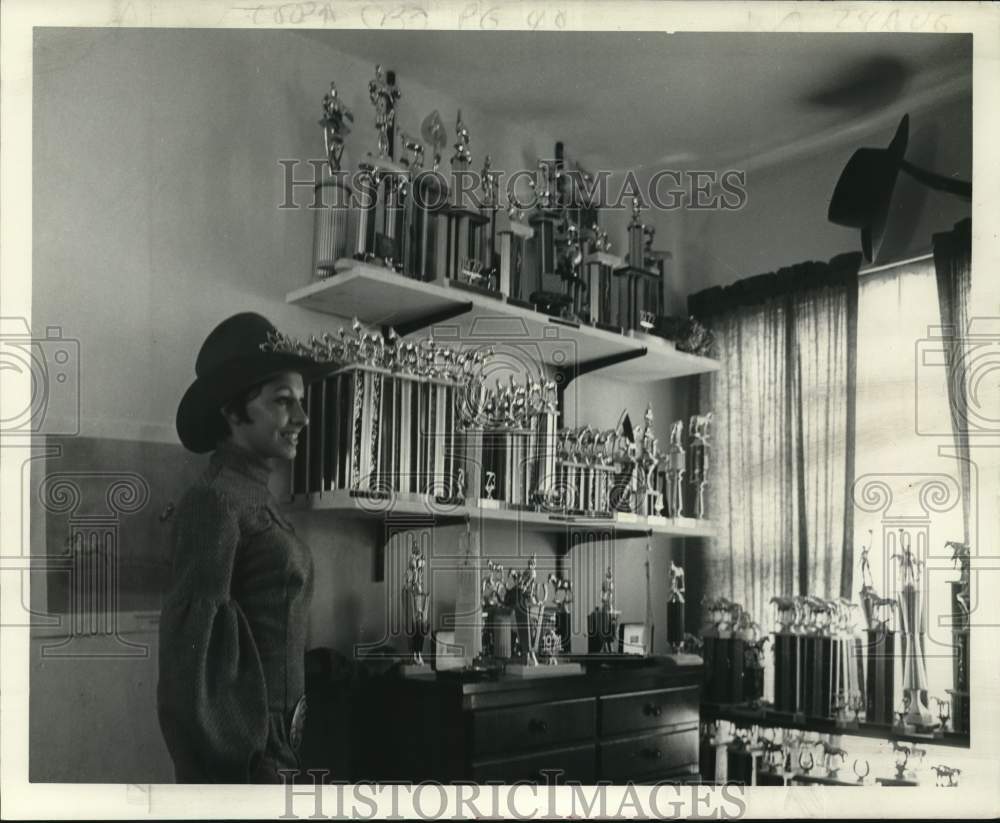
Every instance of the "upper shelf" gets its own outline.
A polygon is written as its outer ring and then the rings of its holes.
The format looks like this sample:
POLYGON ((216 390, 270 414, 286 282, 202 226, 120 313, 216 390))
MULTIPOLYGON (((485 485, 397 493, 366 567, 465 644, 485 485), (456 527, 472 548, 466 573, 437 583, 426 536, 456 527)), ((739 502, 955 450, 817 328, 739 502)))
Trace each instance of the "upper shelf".
POLYGON ((599 372, 601 376, 628 382, 644 382, 681 377, 719 369, 717 360, 677 351, 671 343, 658 337, 643 335, 631 336, 568 322, 492 297, 444 283, 428 283, 406 277, 380 266, 352 261, 340 261, 336 274, 287 293, 286 302, 342 317, 355 317, 368 324, 394 327, 403 334, 433 326, 435 338, 445 343, 450 340, 504 346, 527 352, 534 359, 562 369, 599 372))
POLYGON ((639 515, 621 515, 615 518, 594 518, 583 516, 566 516, 526 510, 480 508, 476 502, 445 504, 425 495, 397 495, 392 500, 355 496, 344 489, 296 495, 290 504, 293 511, 324 511, 365 519, 381 519, 387 516, 410 518, 431 517, 445 521, 464 521, 467 516, 472 522, 520 524, 527 531, 574 533, 578 531, 612 534, 618 537, 634 537, 652 533, 675 537, 706 538, 716 535, 715 525, 710 521, 685 518, 675 520, 663 518, 652 521, 639 515))

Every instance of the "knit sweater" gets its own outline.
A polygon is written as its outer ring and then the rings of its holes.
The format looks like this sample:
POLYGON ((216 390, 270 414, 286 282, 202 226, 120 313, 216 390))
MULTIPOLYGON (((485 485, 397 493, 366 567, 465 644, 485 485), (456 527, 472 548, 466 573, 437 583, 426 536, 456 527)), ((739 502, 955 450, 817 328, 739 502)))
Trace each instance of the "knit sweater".
POLYGON ((310 553, 281 514, 267 486, 271 466, 254 455, 228 443, 213 453, 208 469, 177 506, 172 581, 164 600, 159 631, 159 677, 157 695, 159 723, 174 763, 178 782, 246 783, 274 779, 275 768, 298 768, 288 737, 289 721, 304 690, 304 659, 309 602, 312 594, 313 571, 310 553))

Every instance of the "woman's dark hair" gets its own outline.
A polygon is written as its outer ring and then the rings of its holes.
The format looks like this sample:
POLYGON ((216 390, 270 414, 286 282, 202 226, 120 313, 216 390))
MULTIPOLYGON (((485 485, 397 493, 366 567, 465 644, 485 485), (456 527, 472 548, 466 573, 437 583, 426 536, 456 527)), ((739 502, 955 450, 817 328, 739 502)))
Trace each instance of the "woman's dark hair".
POLYGON ((221 407, 220 424, 216 440, 218 441, 230 436, 232 431, 227 418, 230 414, 234 415, 242 422, 249 423, 253 422, 250 417, 247 408, 249 402, 259 396, 266 381, 252 385, 229 400, 221 407))

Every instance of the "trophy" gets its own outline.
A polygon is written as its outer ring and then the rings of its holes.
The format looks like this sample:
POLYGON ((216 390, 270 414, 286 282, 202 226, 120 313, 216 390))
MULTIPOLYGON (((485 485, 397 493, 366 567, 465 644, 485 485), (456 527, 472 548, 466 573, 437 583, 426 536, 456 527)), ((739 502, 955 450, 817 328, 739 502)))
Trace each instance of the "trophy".
POLYGON ((675 421, 671 429, 670 442, 667 454, 667 508, 668 516, 675 519, 683 516, 683 479, 686 465, 685 456, 685 451, 682 444, 683 430, 683 421, 675 421))
POLYGON ((930 767, 935 773, 935 785, 938 787, 954 787, 959 785, 959 777, 961 773, 960 769, 943 765, 937 765, 930 767))
POLYGON ((948 713, 953 717, 953 731, 967 734, 969 730, 969 696, 970 613, 971 609, 970 594, 970 549, 968 544, 955 541, 948 541, 945 548, 952 548, 952 563, 957 565, 960 573, 959 580, 950 582, 951 594, 953 677, 953 688, 948 690, 951 700, 948 713))
POLYGON ((611 567, 609 565, 601 586, 600 605, 588 616, 589 651, 593 653, 608 654, 614 653, 618 634, 618 622, 621 612, 615 609, 614 579, 611 567))
POLYGON ((660 520, 665 524, 665 518, 662 518, 663 502, 663 493, 657 488, 656 471, 663 459, 659 451, 658 442, 653 430, 653 414, 651 405, 647 405, 647 409, 644 415, 644 424, 639 437, 637 461, 638 467, 637 477, 638 485, 636 497, 638 513, 644 515, 653 522, 660 520))
POLYGON ((621 326, 615 324, 612 311, 612 286, 613 270, 623 267, 624 263, 621 257, 611 253, 611 246, 607 231, 602 231, 595 222, 590 229, 589 250, 583 261, 586 273, 586 292, 588 299, 586 318, 591 324, 607 330, 621 333, 621 326))
POLYGON ((712 412, 705 415, 692 415, 689 421, 689 436, 691 440, 690 449, 688 455, 688 482, 697 489, 696 506, 696 517, 702 520, 705 516, 705 509, 704 490, 708 483, 708 475, 709 427, 712 417, 712 412))
POLYGON ((685 585, 683 568, 671 560, 670 569, 670 580, 671 590, 667 605, 667 640, 672 652, 677 653, 681 648, 684 641, 685 613, 685 585))
POLYGON ((534 231, 530 225, 524 221, 522 211, 512 204, 501 214, 499 222, 499 291, 506 296, 508 302, 528 308, 532 305, 523 299, 522 292, 526 258, 526 242, 532 238, 534 231))
POLYGON ((909 533, 900 528, 899 537, 901 552, 891 556, 899 561, 897 568, 897 576, 900 605, 903 666, 903 691, 908 705, 903 725, 912 727, 919 732, 932 730, 939 725, 933 718, 927 705, 927 681, 924 642, 926 627, 926 606, 923 601, 919 587, 919 579, 923 564, 911 551, 909 533))
POLYGON ((429 623, 427 617, 427 605, 428 595, 424 586, 424 557, 417 543, 416 539, 412 539, 408 568, 405 574, 403 590, 405 613, 407 614, 410 646, 410 659, 408 668, 427 668, 422 656, 425 638, 429 631, 429 623))
POLYGON ((395 105, 401 93, 395 84, 395 72, 383 73, 382 65, 376 65, 374 79, 369 82, 369 97, 375 109, 375 126, 377 134, 378 155, 374 157, 370 152, 359 166, 364 198, 357 211, 357 232, 353 257, 366 262, 376 261, 393 270, 401 270, 402 220, 403 212, 400 193, 401 180, 407 176, 407 169, 393 160, 395 129, 395 105))
POLYGON ((350 212, 351 190, 344 180, 340 165, 344 149, 344 139, 349 132, 353 116, 339 98, 335 83, 331 82, 329 92, 322 98, 323 115, 319 123, 323 130, 329 174, 324 173, 316 187, 315 201, 321 205, 315 210, 314 224, 313 273, 315 277, 324 278, 334 274, 337 261, 348 256, 349 240, 348 220, 350 212))
POLYGON ((485 615, 483 648, 487 655, 497 662, 502 662, 510 659, 512 652, 513 610, 508 604, 508 589, 505 581, 503 565, 488 559, 488 572, 481 585, 481 599, 485 615))
POLYGON ((652 254, 651 245, 654 232, 653 227, 643 225, 640 219, 641 209, 639 198, 634 197, 632 208, 632 218, 628 228, 628 251, 627 264, 614 272, 619 281, 618 291, 619 325, 631 334, 638 332, 649 333, 654 326, 659 309, 657 303, 662 287, 662 276, 646 267, 647 257, 652 254))

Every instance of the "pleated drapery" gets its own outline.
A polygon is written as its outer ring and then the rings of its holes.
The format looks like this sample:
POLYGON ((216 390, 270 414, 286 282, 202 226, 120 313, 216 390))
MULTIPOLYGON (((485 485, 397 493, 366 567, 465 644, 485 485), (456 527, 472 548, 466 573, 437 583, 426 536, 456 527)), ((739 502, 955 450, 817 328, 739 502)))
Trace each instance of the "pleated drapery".
POLYGON ((861 254, 845 254, 824 262, 809 262, 698 293, 689 299, 689 311, 711 329, 718 342, 721 369, 700 379, 700 409, 714 412, 714 438, 708 514, 718 524, 718 537, 706 548, 704 576, 706 597, 726 596, 741 603, 763 626, 774 595, 807 594, 830 598, 849 595, 852 585, 853 551, 852 507, 849 494, 854 474, 854 406, 856 373, 857 279, 861 254))

